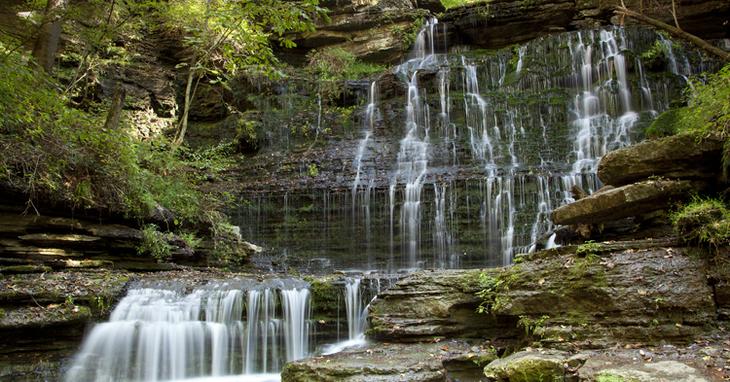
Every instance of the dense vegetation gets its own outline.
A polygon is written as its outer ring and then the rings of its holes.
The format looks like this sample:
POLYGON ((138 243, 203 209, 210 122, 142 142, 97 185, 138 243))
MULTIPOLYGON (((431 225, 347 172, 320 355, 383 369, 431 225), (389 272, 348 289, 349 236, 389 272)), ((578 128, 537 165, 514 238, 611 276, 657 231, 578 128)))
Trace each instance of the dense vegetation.
POLYGON ((169 249, 157 229, 173 229, 191 242, 197 241, 189 232, 201 231, 219 236, 235 235, 221 210, 225 198, 203 190, 202 185, 232 164, 233 142, 225 142, 213 148, 194 150, 183 145, 188 114, 198 86, 203 83, 226 87, 228 82, 248 73, 271 78, 281 75, 280 65, 273 52, 274 43, 288 48, 294 45, 286 33, 311 30, 317 17, 326 17, 315 0, 284 2, 273 0, 254 2, 185 0, 173 2, 116 2, 96 1, 76 3, 34 1, 17 8, 31 15, 17 33, 0 33, 0 138, 0 186, 27 197, 27 212, 38 213, 47 205, 103 211, 141 222, 152 221, 165 223, 160 227, 145 225, 145 240, 141 250, 163 260, 169 257, 169 249), (121 84, 112 85, 115 95, 102 94, 100 78, 113 79, 140 55, 135 49, 149 34, 175 36, 185 50, 175 57, 179 62, 175 69, 185 75, 186 80, 180 109, 165 120, 154 116, 145 121, 124 108, 124 95, 117 97, 121 84), (55 45, 44 40, 60 39, 60 33, 44 33, 54 23, 61 24, 67 40, 63 49, 46 48, 55 45), (29 47, 41 45, 51 57, 50 66, 40 61, 39 54, 29 47))

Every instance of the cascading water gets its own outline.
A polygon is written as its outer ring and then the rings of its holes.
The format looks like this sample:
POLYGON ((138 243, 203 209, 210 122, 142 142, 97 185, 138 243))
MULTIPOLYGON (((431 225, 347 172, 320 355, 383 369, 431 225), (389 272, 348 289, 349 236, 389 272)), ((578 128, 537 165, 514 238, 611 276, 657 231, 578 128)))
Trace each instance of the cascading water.
POLYGON ((346 340, 324 346, 322 350, 322 354, 327 355, 337 353, 349 348, 361 346, 366 344, 365 331, 367 327, 367 321, 369 305, 381 291, 384 287, 388 287, 397 280, 397 277, 391 276, 385 278, 362 275, 345 277, 343 294, 345 305, 345 309, 348 332, 348 339, 346 340), (365 279, 362 277, 369 277, 365 279))
MULTIPOLYGON (((428 170, 431 122, 429 105, 421 96, 418 81, 420 71, 431 70, 440 64, 440 56, 436 54, 436 33, 438 29, 438 19, 429 19, 426 25, 419 33, 410 59, 396 68, 395 73, 408 80, 405 110, 405 136, 400 142, 400 148, 397 155, 396 167, 390 187, 391 217, 391 228, 395 201, 395 192, 399 184, 403 184, 403 201, 401 205, 400 222, 402 247, 406 250, 408 255, 404 265, 411 268, 420 266, 419 251, 421 236, 421 197, 428 170)), ((444 94, 446 87, 440 87, 441 105, 440 121, 448 121, 447 107, 444 94)))
POLYGON ((366 322, 366 311, 363 305, 360 290, 361 279, 356 277, 354 278, 347 278, 345 288, 345 302, 348 327, 348 334, 349 340, 355 340, 364 338, 364 333, 366 322))
POLYGON ((215 283, 199 288, 188 294, 175 289, 153 288, 139 288, 130 290, 113 311, 108 322, 96 325, 86 339, 66 376, 65 381, 163 381, 205 377, 241 376, 236 380, 246 381, 245 375, 257 375, 255 379, 277 380, 276 374, 261 377, 260 373, 278 373, 284 362, 306 357, 309 352, 309 335, 310 296, 306 284, 292 280, 275 280, 262 285, 248 282, 215 283))
POLYGON ((613 28, 557 34, 540 38, 520 47, 485 53, 455 46, 449 54, 441 37, 442 25, 431 19, 421 30, 410 58, 394 70, 380 86, 377 129, 368 126, 372 100, 369 96, 363 131, 344 162, 355 158, 352 177, 344 177, 346 193, 333 188, 290 192, 286 211, 281 214, 281 193, 253 193, 238 222, 259 242, 274 249, 296 248, 303 260, 287 259, 296 267, 312 258, 326 258, 331 270, 360 268, 393 271, 418 267, 477 267, 509 264, 515 253, 533 251, 545 245, 554 227, 548 219, 551 210, 572 200, 574 186, 591 193, 601 186, 595 174, 599 158, 609 151, 630 144, 641 137, 642 129, 678 95, 685 82, 683 76, 705 68, 708 64, 683 65, 691 49, 672 49, 679 71, 674 75, 670 59, 665 72, 659 72, 656 63, 646 67, 642 53, 668 43, 650 30, 613 28), (399 79, 403 88, 393 92, 394 85, 399 79), (311 243, 302 237, 317 237, 311 243))

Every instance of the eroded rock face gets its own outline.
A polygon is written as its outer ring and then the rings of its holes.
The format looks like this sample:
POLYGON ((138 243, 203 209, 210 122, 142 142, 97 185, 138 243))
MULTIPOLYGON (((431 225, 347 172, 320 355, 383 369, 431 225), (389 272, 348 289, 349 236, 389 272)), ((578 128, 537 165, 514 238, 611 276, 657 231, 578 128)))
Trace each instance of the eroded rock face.
POLYGON ((653 176, 682 179, 704 179, 717 177, 720 172, 721 156, 723 144, 723 140, 715 137, 710 137, 700 140, 693 136, 684 134, 659 139, 645 141, 635 145, 610 152, 601 159, 597 171, 599 179, 604 183, 616 186, 620 186, 653 176))
POLYGON ((662 248, 664 241, 647 248, 647 241, 639 241, 634 249, 629 242, 619 248, 604 253, 597 249, 583 257, 575 255, 574 251, 546 251, 544 256, 535 256, 511 267, 486 271, 480 286, 477 270, 419 272, 400 281, 393 287, 380 295, 372 305, 370 337, 378 340, 397 341, 425 340, 438 336, 465 338, 473 337, 517 341, 528 331, 540 338, 542 343, 558 347, 568 344, 590 348, 606 346, 625 341, 686 341, 703 331, 703 326, 716 320, 715 292, 707 281, 708 269, 705 259, 689 255, 687 249, 674 247, 662 248), (473 294, 483 288, 492 288, 491 315, 475 313, 480 300, 473 294), (491 282, 485 287, 484 279, 491 282))
POLYGON ((471 6, 454 8, 446 12, 442 20, 454 26, 451 32, 470 44, 493 49, 532 39, 547 33, 568 30, 576 12, 576 5, 574 1, 551 0, 541 0, 528 2, 508 0, 499 0, 482 3, 478 3, 471 6))
MULTIPOLYGON (((601 25, 610 25, 613 21, 613 8, 622 2, 615 0, 604 1, 592 0, 571 1, 557 0, 541 0, 528 2, 508 0, 478 2, 474 4, 447 10, 441 19, 453 26, 451 30, 452 37, 462 40, 467 43, 492 49, 526 41, 550 33, 569 30, 594 28, 601 25)), ((730 4, 719 0, 713 1, 690 0, 683 3, 678 12, 678 20, 683 29, 706 38, 728 38, 727 28, 723 27, 730 16, 730 4)), ((672 24, 671 14, 663 10, 655 10, 644 8, 646 14, 672 24)), ((638 0, 625 2, 629 8, 638 9, 642 6, 638 0)))
POLYGON ((549 343, 555 346, 571 341, 587 347, 600 347, 623 341, 686 341, 703 331, 703 326, 716 320, 716 312, 713 291, 707 281, 708 270, 705 260, 691 256, 686 248, 655 248, 651 249, 628 249, 614 253, 598 255, 592 253, 582 258, 570 254, 527 261, 507 269, 500 277, 503 286, 497 290, 492 310, 495 314, 519 317, 539 335, 543 344, 549 343))
POLYGON ((691 190, 696 189, 696 185, 689 181, 661 180, 649 180, 599 192, 556 209, 551 213, 551 218, 554 223, 563 225, 576 224, 588 224, 599 223, 634 216, 638 216, 650 212, 667 208, 672 201, 684 199, 688 197, 691 190))
POLYGON ((380 62, 396 62, 410 47, 411 39, 419 29, 425 17, 430 14, 428 10, 419 8, 433 9, 435 5, 428 1, 414 2, 407 0, 352 0, 350 1, 329 1, 321 4, 331 10, 329 14, 330 21, 317 26, 317 31, 304 34, 295 39, 298 49, 280 52, 291 60, 300 60, 308 50, 329 47, 337 47, 345 49, 361 59, 380 62))
POLYGON ((445 270, 432 272, 420 272, 396 283, 396 285, 381 293, 371 305, 369 318, 371 326, 368 333, 373 338, 391 341, 417 341, 442 336, 457 336, 461 338, 482 337, 489 332, 503 336, 510 336, 514 334, 507 323, 500 319, 477 313, 480 300, 475 294, 479 289, 478 280, 480 270, 445 270))

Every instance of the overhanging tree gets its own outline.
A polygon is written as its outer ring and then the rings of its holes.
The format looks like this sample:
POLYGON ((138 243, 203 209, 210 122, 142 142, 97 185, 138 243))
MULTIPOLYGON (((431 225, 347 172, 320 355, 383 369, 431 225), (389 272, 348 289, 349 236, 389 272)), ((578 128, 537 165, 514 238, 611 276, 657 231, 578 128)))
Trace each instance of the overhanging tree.
POLYGON ((288 33, 313 31, 316 18, 324 16, 324 9, 318 6, 318 0, 283 1, 279 0, 181 0, 160 5, 160 14, 169 26, 182 29, 185 44, 189 51, 188 58, 179 64, 177 68, 186 68, 187 72, 182 113, 179 118, 174 141, 175 146, 182 144, 187 130, 189 113, 198 85, 202 79, 214 84, 219 83, 225 84, 226 80, 245 69, 253 69, 262 71, 269 75, 275 75, 272 66, 278 62, 273 53, 271 42, 278 43, 285 47, 295 47, 288 33))

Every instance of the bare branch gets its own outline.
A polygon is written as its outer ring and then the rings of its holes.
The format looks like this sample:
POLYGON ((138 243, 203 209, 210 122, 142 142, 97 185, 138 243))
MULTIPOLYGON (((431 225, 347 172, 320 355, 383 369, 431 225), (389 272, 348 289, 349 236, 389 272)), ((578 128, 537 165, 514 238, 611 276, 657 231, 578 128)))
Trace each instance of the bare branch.
POLYGON ((614 13, 620 16, 627 16, 639 21, 667 32, 672 36, 686 40, 690 42, 706 52, 715 56, 726 62, 730 61, 730 53, 722 49, 717 47, 698 37, 666 23, 631 10, 622 5, 615 8, 614 13))

